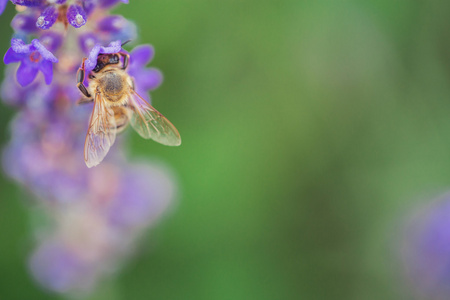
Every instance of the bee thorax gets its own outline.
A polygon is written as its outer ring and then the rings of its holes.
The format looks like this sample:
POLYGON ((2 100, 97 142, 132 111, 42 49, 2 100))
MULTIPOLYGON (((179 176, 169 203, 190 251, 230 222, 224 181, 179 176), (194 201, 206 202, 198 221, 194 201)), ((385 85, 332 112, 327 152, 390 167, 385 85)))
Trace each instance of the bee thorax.
POLYGON ((125 91, 125 81, 122 75, 114 72, 106 72, 99 80, 99 85, 101 88, 104 96, 110 101, 114 102, 119 100, 125 91))

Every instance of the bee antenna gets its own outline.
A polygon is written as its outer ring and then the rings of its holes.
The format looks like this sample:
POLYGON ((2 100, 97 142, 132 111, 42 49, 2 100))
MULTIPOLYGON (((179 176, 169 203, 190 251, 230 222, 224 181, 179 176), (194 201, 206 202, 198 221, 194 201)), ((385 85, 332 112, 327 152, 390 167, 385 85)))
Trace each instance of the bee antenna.
POLYGON ((131 40, 128 40, 122 43, 121 46, 122 47, 131 42, 133 40, 129 39, 131 40))

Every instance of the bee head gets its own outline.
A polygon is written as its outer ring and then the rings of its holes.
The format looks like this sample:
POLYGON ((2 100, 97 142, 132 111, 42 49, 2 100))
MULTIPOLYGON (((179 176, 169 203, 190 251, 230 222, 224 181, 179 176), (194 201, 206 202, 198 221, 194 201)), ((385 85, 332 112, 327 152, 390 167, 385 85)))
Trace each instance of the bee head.
POLYGON ((114 53, 115 54, 100 54, 97 59, 97 64, 93 71, 97 73, 102 70, 105 66, 113 64, 119 64, 120 60, 120 59, 119 55, 114 53))

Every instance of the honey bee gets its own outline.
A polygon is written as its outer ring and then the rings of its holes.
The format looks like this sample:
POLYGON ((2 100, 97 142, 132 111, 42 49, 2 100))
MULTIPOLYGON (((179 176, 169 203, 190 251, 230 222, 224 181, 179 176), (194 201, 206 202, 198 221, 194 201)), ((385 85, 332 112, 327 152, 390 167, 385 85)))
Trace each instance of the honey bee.
POLYGON ((104 158, 115 141, 116 134, 123 131, 129 123, 137 131, 139 135, 146 139, 151 139, 162 144, 170 146, 177 146, 181 144, 180 134, 171 122, 155 109, 136 92, 133 78, 127 73, 127 69, 130 57, 127 53, 120 52, 111 54, 100 54, 97 59, 97 65, 88 76, 89 84, 88 88, 83 84, 85 76, 85 62, 87 58, 83 58, 82 64, 77 73, 77 86, 86 98, 79 101, 79 103, 95 102, 90 119, 84 147, 84 158, 86 165, 90 168, 99 164, 104 158))

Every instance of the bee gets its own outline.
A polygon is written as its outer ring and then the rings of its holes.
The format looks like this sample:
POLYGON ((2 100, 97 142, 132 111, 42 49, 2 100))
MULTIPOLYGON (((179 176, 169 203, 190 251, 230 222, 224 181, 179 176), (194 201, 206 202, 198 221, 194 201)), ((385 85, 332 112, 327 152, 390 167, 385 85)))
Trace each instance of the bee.
POLYGON ((153 107, 136 92, 133 78, 127 72, 130 56, 126 53, 121 52, 110 54, 100 54, 97 59, 97 64, 88 76, 89 87, 84 86, 85 72, 85 62, 88 58, 83 58, 82 64, 77 73, 77 86, 86 98, 79 101, 79 103, 95 102, 90 119, 84 147, 84 158, 86 165, 90 168, 99 164, 105 157, 115 141, 116 135, 124 130, 129 123, 137 132, 141 136, 146 139, 151 139, 162 144, 170 146, 177 146, 181 144, 180 134, 171 122, 153 107))

